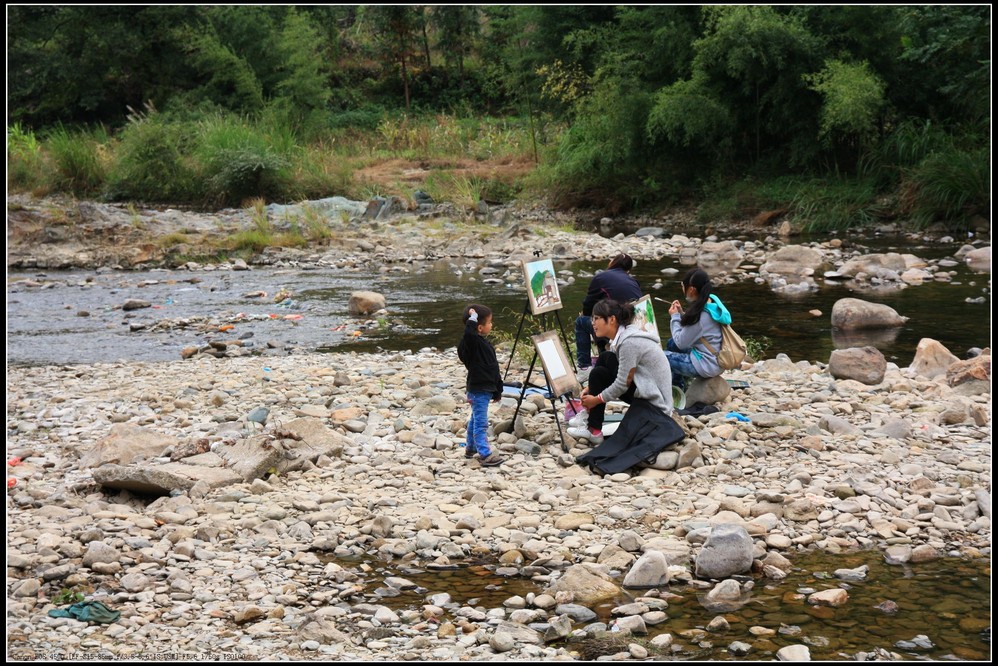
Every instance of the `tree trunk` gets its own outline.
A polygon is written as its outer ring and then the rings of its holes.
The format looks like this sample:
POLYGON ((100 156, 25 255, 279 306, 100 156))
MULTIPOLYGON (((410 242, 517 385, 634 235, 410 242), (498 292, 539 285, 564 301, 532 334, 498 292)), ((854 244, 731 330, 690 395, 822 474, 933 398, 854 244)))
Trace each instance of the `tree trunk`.
POLYGON ((410 109, 410 95, 408 82, 407 65, 405 54, 401 58, 401 72, 405 99, 406 109, 407 113, 410 109))
POLYGON ((425 56, 426 64, 427 71, 432 70, 430 49, 426 27, 426 20, 424 19, 422 23, 422 30, 423 44, 425 56))

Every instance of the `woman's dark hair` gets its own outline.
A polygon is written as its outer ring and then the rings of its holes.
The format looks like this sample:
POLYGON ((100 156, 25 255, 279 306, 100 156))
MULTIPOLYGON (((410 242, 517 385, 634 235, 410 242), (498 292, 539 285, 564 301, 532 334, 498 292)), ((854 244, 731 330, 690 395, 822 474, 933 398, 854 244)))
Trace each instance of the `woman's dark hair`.
POLYGON ((620 327, 626 326, 633 321, 635 314, 634 307, 632 303, 623 304, 611 299, 604 299, 597 302, 593 308, 593 316, 599 316, 605 319, 611 316, 615 316, 620 327))
POLYGON ((466 306, 463 313, 463 323, 467 323, 470 316, 470 310, 474 309, 478 315, 477 320, 479 324, 484 324, 493 314, 492 310, 488 307, 480 304, 473 303, 466 306))
POLYGON ((712 292, 713 286, 707 273, 699 268, 693 268, 688 271, 681 280, 684 291, 692 286, 697 289, 698 297, 681 316, 680 321, 681 326, 690 326, 698 322, 712 292))
POLYGON ((626 272, 628 272, 634 267, 634 261, 627 253, 620 253, 612 259, 609 265, 608 269, 620 268, 626 272))

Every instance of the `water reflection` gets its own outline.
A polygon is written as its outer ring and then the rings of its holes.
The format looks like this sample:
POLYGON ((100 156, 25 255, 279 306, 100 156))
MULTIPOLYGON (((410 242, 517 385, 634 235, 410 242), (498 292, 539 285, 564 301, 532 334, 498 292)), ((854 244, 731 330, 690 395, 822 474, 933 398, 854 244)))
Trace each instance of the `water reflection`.
POLYGON ((901 327, 882 329, 844 330, 833 328, 831 330, 832 342, 836 349, 845 349, 855 347, 873 346, 879 349, 888 348, 894 345, 901 331, 901 327))

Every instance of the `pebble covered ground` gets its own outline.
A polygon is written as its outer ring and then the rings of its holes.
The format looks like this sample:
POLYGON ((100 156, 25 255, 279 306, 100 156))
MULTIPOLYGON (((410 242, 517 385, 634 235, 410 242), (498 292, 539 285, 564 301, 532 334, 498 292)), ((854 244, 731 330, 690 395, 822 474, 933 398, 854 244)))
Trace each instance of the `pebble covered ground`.
MULTIPOLYGON (((519 432, 496 435, 496 445, 509 459, 497 469, 464 459, 463 371, 454 349, 363 355, 302 353, 279 358, 202 356, 173 362, 7 368, 7 402, 8 488, 8 655, 20 659, 91 657, 406 660, 573 659, 578 653, 548 641, 585 629, 564 625, 584 592, 555 591, 489 608, 449 605, 445 590, 429 590, 424 606, 398 612, 369 600, 351 568, 323 560, 369 553, 422 566, 445 566, 480 557, 551 586, 579 563, 623 575, 648 552, 664 553, 670 584, 647 596, 661 605, 623 611, 617 623, 658 621, 669 596, 738 582, 729 578, 716 585, 694 577, 696 558, 711 525, 742 525, 751 537, 756 568, 777 580, 784 557, 809 549, 837 552, 876 547, 892 562, 990 555, 991 395, 972 394, 889 364, 883 381, 875 385, 832 378, 826 366, 777 357, 728 374, 751 388, 733 391, 717 415, 683 418, 690 432, 670 464, 601 478, 573 463, 581 444, 564 453, 551 411, 527 399, 519 432), (209 489, 203 485, 157 499, 101 490, 80 460, 120 423, 174 438, 173 449, 204 439, 210 443, 280 434, 282 426, 305 419, 334 433, 342 446, 295 471, 209 489), (66 589, 121 610, 119 621, 104 626, 46 615, 66 589), (264 426, 246 419, 260 406, 268 410, 264 426), (724 417, 729 411, 748 416, 750 423, 724 417)), ((511 418, 514 405, 507 399, 489 415, 493 424, 511 418)), ((629 659, 662 647, 634 643, 629 659)), ((405 579, 381 581, 386 587, 405 587, 405 579)))

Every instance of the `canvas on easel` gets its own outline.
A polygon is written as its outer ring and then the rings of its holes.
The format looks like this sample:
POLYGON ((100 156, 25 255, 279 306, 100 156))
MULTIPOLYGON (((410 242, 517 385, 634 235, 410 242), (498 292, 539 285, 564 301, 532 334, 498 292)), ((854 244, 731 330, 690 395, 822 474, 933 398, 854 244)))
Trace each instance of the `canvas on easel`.
POLYGON ((531 262, 523 262, 524 273, 531 312, 535 315, 563 308, 553 264, 550 258, 531 262))
POLYGON ((541 360, 543 369, 548 385, 553 397, 559 397, 575 391, 578 387, 576 377, 565 350, 564 346, 558 336, 556 331, 547 331, 538 335, 531 336, 535 346, 537 353, 541 360))
POLYGON ((634 303, 635 315, 633 325, 647 333, 653 334, 661 339, 652 304, 652 300, 649 295, 645 295, 634 303))

